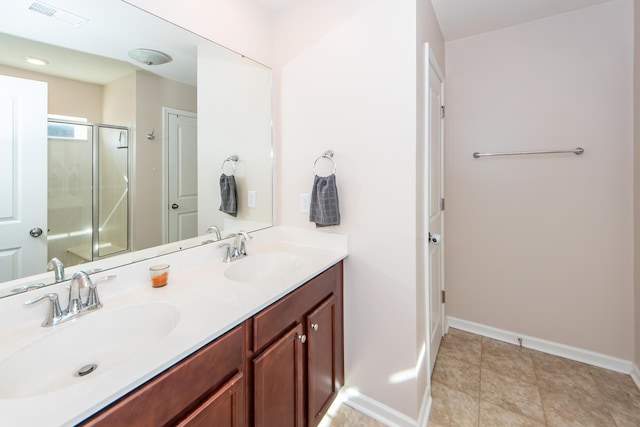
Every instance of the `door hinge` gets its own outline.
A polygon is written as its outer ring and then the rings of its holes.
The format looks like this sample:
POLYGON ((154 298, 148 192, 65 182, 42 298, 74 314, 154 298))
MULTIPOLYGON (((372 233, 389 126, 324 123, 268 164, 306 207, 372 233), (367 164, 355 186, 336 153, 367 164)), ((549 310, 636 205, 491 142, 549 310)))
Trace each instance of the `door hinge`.
POLYGON ((445 209, 445 199, 443 198, 441 198, 441 211, 444 211, 445 209))
POLYGON ((443 105, 442 104, 440 114, 440 118, 445 118, 445 106, 443 105))
POLYGON ((445 290, 441 290, 441 302, 443 305, 446 301, 446 294, 445 290))

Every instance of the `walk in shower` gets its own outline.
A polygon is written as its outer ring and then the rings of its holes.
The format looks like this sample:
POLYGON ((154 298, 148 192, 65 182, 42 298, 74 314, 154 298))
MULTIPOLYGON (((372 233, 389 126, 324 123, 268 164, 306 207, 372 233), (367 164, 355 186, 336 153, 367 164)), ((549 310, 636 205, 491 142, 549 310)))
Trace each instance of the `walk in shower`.
POLYGON ((48 258, 58 257, 66 265, 75 265, 129 251, 129 129, 125 127, 49 118, 48 126, 48 258))

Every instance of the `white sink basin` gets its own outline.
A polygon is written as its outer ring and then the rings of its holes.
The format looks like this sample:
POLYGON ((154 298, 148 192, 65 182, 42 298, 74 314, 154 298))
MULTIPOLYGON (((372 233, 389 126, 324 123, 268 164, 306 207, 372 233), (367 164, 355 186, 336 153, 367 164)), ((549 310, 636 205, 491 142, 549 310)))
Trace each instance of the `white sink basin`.
POLYGON ((293 253, 279 252, 257 255, 250 255, 238 261, 234 261, 224 272, 225 277, 233 281, 242 282, 258 282, 276 279, 289 273, 299 268, 302 263, 302 257, 293 253))
POLYGON ((59 390, 80 383, 107 372, 112 368, 146 350, 166 336, 176 327, 180 318, 180 312, 176 307, 163 303, 150 303, 132 306, 112 311, 97 311, 53 328, 43 337, 14 352, 0 362, 0 398, 8 399, 30 397, 59 390), (78 370, 92 364, 98 365, 92 372, 81 377, 77 375, 78 370))

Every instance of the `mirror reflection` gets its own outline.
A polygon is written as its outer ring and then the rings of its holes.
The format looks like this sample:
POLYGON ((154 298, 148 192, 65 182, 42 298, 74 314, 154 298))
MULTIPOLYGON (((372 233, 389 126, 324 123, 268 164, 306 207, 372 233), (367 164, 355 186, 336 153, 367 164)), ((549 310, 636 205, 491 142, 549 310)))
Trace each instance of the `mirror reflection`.
MULTIPOLYGON (((13 2, 4 6, 0 22, 0 106, 2 151, 0 157, 2 205, 0 209, 0 283, 45 272, 49 260, 57 257, 66 267, 108 258, 114 267, 113 256, 204 235, 208 241, 242 230, 251 231, 272 225, 271 73, 269 68, 118 0, 55 0, 55 3, 13 2), (144 47, 142 55, 131 51, 144 47)), ((53 272, 47 275, 46 283, 54 282, 53 272)), ((157 255, 167 253, 164 246, 157 255)))

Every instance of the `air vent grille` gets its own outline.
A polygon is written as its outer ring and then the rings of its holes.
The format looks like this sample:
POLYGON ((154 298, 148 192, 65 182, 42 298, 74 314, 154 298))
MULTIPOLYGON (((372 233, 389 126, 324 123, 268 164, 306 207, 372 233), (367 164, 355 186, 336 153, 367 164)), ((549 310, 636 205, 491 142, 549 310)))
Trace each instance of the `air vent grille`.
POLYGON ((40 2, 32 2, 28 8, 33 11, 41 14, 55 19, 59 21, 75 27, 78 27, 88 22, 89 20, 47 4, 40 2))

